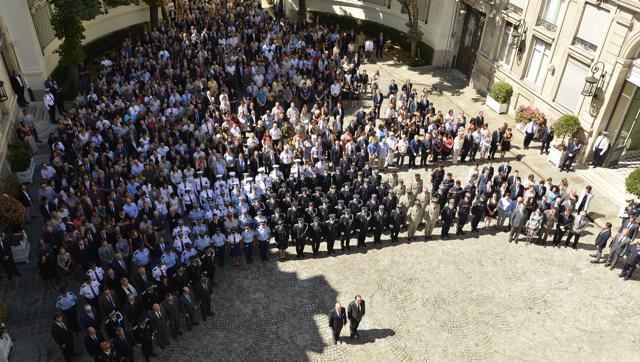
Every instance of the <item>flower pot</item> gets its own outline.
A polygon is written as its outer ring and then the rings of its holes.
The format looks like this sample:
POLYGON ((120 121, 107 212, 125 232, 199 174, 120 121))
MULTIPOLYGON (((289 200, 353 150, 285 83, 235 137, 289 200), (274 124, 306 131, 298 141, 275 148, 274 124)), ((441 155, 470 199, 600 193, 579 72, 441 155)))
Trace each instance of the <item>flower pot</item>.
POLYGON ((506 103, 500 103, 495 100, 489 95, 487 95, 486 101, 486 105, 491 109, 497 113, 500 114, 507 113, 508 108, 508 104, 506 103))
POLYGON ((26 233, 24 230, 16 234, 16 237, 21 240, 19 245, 11 247, 13 258, 15 263, 21 262, 28 263, 29 259, 30 249, 30 244, 26 233))
POLYGON ((559 163, 562 156, 562 151, 556 147, 554 146, 553 146, 549 148, 549 153, 547 157, 549 162, 550 162, 556 166, 559 166, 559 163))
POLYGON ((5 333, 4 335, 0 337, 0 361, 7 361, 10 352, 13 344, 11 338, 8 333, 5 333))
POLYGON ((16 172, 15 173, 18 179, 21 183, 32 183, 35 170, 35 162, 33 156, 31 159, 30 165, 28 169, 24 171, 16 172))

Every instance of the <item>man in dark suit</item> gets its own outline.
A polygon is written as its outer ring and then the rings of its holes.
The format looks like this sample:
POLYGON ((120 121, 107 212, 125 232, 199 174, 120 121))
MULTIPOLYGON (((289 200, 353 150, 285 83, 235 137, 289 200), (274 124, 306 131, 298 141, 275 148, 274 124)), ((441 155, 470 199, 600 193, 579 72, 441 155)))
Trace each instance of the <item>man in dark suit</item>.
POLYGON ((129 276, 129 268, 126 261, 124 259, 122 255, 123 254, 117 253, 113 262, 112 265, 111 265, 116 275, 116 277, 119 281, 122 278, 128 278, 129 276))
POLYGON ((116 354, 121 358, 120 361, 124 360, 130 362, 134 362, 134 348, 135 344, 133 338, 130 334, 126 332, 124 328, 118 327, 116 330, 116 336, 113 340, 113 345, 115 349, 116 354))
POLYGON ((195 284, 194 289, 196 297, 200 305, 201 313, 203 321, 207 321, 207 316, 212 316, 214 315, 211 311, 212 288, 211 287, 210 282, 207 276, 203 276, 200 281, 195 284))
POLYGON ((332 111, 332 115, 334 119, 342 125, 343 124, 344 116, 344 109, 342 106, 341 102, 337 101, 336 105, 332 111))
POLYGON ((336 303, 335 308, 330 312, 329 317, 329 325, 331 328, 334 341, 334 344, 341 344, 340 335, 341 330, 347 322, 346 316, 345 309, 340 303, 336 303))
POLYGON ((87 330, 90 326, 91 327, 98 329, 100 325, 100 318, 97 310, 91 306, 91 305, 87 304, 83 306, 83 310, 80 312, 79 321, 80 325, 83 330, 87 330))
POLYGON ((97 331, 95 327, 89 327, 85 330, 87 330, 87 334, 84 340, 85 349, 89 355, 95 359, 97 359, 97 356, 103 351, 100 347, 100 343, 104 340, 103 336, 97 331))
POLYGON ((32 215, 31 209, 32 203, 32 199, 28 191, 28 190, 25 184, 21 185, 21 190, 18 196, 18 199, 25 209, 25 220, 29 223, 31 223, 32 218, 36 216, 32 215))
POLYGON ((127 296, 127 300, 122 307, 122 312, 127 319, 129 321, 134 324, 141 320, 144 315, 144 308, 141 302, 140 303, 132 293, 127 296))
POLYGON ((500 173, 504 174, 507 179, 511 173, 512 167, 509 163, 509 161, 504 161, 504 163, 500 166, 498 168, 498 173, 500 173))
POLYGON ((606 221, 605 226, 599 233, 596 238, 595 243, 597 250, 596 254, 589 255, 595 259, 590 261, 592 263, 599 263, 602 256, 602 253, 607 244, 607 243, 611 236, 612 228, 612 224, 606 221))
POLYGON ((547 153, 548 155, 549 151, 550 143, 551 143, 554 137, 554 131, 552 127, 547 125, 545 125, 541 133, 540 138, 541 143, 540 154, 547 153))
POLYGON ((188 287, 182 287, 182 293, 179 298, 179 305, 180 309, 185 316, 186 325, 188 330, 191 330, 193 325, 198 325, 196 318, 196 301, 194 296, 191 291, 188 287))
POLYGON ((356 295, 354 301, 350 302, 348 309, 348 317, 350 324, 350 338, 357 338, 359 335, 357 331, 358 326, 362 319, 365 314, 365 302, 360 295, 356 295))
POLYGON ((553 243, 553 246, 559 247, 559 244, 564 235, 568 232, 570 232, 574 222, 575 217, 572 214, 572 210, 567 208, 564 213, 560 214, 558 217, 557 227, 553 243))
POLYGON ((380 32, 375 41, 376 51, 376 57, 378 58, 382 58, 385 42, 385 38, 384 33, 380 32))
POLYGON ((151 327, 157 336, 157 341, 159 346, 163 349, 170 343, 169 338, 169 322, 167 318, 166 312, 162 310, 160 305, 156 303, 152 306, 152 310, 149 315, 149 319, 151 327))
POLYGON ((0 237, 0 263, 7 274, 10 281, 14 275, 21 276, 23 275, 18 271, 14 261, 12 252, 9 243, 5 241, 5 236, 3 233, 0 237))
POLYGON ((47 197, 42 197, 41 200, 40 207, 39 205, 40 212, 46 222, 48 220, 51 218, 51 212, 54 211, 54 207, 52 203, 48 202, 48 201, 47 197))
POLYGON ((71 361, 72 358, 79 355, 79 354, 75 352, 74 339, 73 333, 70 326, 66 325, 63 320, 63 316, 62 313, 57 313, 53 318, 53 322, 51 330, 52 336, 54 340, 60 347, 62 351, 65 361, 71 361))
POLYGON ((382 93, 380 88, 378 87, 373 97, 374 111, 376 119, 380 118, 380 111, 382 103, 383 103, 384 97, 383 93, 382 93))
POLYGON ((637 243, 635 243, 627 249, 626 258, 622 271, 618 276, 624 278, 625 281, 631 278, 637 266, 640 261, 640 245, 637 243))
POLYGON ((103 288, 103 292, 100 296, 98 301, 101 315, 105 318, 112 312, 118 308, 119 304, 118 300, 115 293, 109 287, 105 285, 103 288))
POLYGON ((24 80, 20 74, 14 71, 10 79, 11 85, 18 98, 17 103, 22 107, 26 107, 29 103, 25 97, 25 90, 26 86, 24 80))

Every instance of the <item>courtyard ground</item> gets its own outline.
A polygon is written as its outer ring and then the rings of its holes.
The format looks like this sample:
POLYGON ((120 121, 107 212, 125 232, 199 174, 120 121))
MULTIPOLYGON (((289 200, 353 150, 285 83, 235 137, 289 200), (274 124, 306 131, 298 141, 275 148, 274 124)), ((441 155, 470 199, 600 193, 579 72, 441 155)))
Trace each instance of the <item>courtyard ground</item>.
MULTIPOLYGON (((391 245, 386 240, 383 247, 315 259, 295 260, 219 269, 214 296, 215 317, 197 327, 161 353, 161 360, 353 360, 357 361, 406 360, 551 360, 570 359, 632 361, 640 354, 640 338, 636 330, 640 320, 640 310, 632 303, 639 300, 638 275, 632 281, 624 282, 612 271, 589 263, 588 254, 592 252, 594 235, 607 220, 618 226, 617 205, 603 192, 597 192, 591 206, 593 222, 577 251, 506 243, 506 234, 491 231, 459 239, 424 241, 391 245), (367 313, 361 325, 361 339, 339 346, 332 346, 327 314, 337 300, 346 305, 357 292, 367 301, 367 313)), ((25 276, 9 281, 5 278, 0 281, 0 292, 8 307, 8 324, 14 343, 13 361, 60 361, 62 356, 50 336, 50 323, 57 296, 39 279, 33 255, 29 264, 18 266, 25 276)), ((469 87, 459 72, 432 68, 412 70, 389 61, 364 65, 370 74, 377 68, 381 73, 380 85, 385 89, 392 78, 400 84, 409 77, 419 89, 435 85, 444 92, 430 97, 437 109, 461 111, 473 117, 482 109, 492 129, 505 121, 514 126, 511 116, 494 114, 483 104, 484 98, 469 87)), ((522 175, 533 173, 537 177, 567 178, 571 186, 579 191, 592 182, 573 172, 560 174, 539 152, 537 143, 527 151, 521 149, 522 135, 515 131, 514 147, 507 157, 522 175)), ((447 166, 457 179, 467 180, 468 166, 447 166)), ((40 238, 41 219, 27 230, 33 244, 40 238)), ((427 182, 430 169, 402 172, 402 177, 409 180, 419 171, 427 182)), ((611 188, 622 189, 622 183, 613 183, 611 188)))

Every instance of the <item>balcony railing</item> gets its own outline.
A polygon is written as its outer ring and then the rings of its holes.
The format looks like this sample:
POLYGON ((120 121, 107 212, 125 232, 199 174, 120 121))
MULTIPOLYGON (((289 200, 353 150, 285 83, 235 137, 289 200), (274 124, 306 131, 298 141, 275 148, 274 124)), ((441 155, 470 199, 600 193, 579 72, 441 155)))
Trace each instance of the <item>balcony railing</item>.
POLYGON ((573 44, 574 45, 578 46, 583 49, 589 52, 594 53, 595 53, 598 48, 598 46, 597 45, 576 36, 574 39, 573 44))
POLYGON ((506 7, 507 11, 516 13, 518 15, 522 15, 524 11, 524 9, 520 7, 509 2, 506 7))
POLYGON ((363 2, 373 4, 382 7, 390 8, 391 0, 360 0, 363 2))
POLYGON ((555 33, 557 30, 557 25, 554 24, 542 18, 538 18, 536 22, 536 26, 540 26, 549 31, 553 33, 555 33))

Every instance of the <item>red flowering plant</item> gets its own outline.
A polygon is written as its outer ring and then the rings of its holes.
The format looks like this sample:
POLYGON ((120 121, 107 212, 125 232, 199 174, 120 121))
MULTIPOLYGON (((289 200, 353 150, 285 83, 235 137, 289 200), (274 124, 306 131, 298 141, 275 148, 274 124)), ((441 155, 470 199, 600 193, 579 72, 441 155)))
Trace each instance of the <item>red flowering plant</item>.
POLYGON ((546 123, 546 118, 545 114, 538 109, 534 107, 526 106, 519 106, 516 111, 516 115, 515 119, 517 123, 527 124, 531 119, 535 121, 540 126, 546 123))

